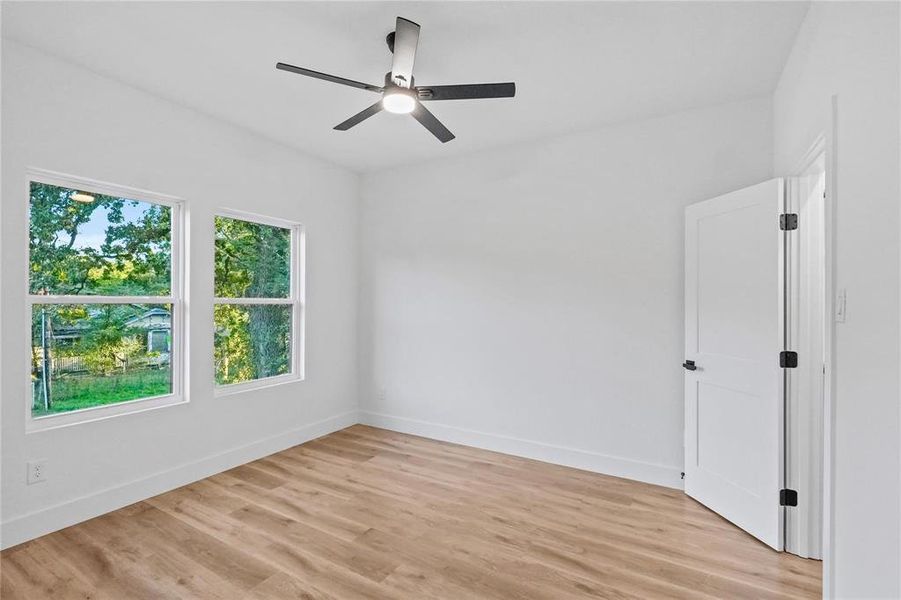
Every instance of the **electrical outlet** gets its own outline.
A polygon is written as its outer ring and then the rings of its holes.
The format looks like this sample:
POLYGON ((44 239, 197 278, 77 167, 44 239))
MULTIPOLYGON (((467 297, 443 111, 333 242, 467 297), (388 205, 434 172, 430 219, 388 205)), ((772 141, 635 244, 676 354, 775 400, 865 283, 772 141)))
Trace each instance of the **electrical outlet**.
POLYGON ((29 485, 39 483, 45 481, 47 476, 47 459, 39 459, 41 460, 29 461, 27 464, 27 482, 29 485))
POLYGON ((379 388, 377 392, 377 398, 378 402, 383 403, 386 399, 387 391, 383 388, 379 388))

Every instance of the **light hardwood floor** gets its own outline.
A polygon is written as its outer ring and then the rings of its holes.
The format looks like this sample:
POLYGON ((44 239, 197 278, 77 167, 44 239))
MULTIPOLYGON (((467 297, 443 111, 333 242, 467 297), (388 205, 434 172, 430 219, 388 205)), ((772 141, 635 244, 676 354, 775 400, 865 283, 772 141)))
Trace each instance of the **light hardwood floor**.
POLYGON ((676 490, 576 470, 358 425, 4 551, 0 557, 0 596, 4 600, 81 598, 121 600, 152 598, 252 599, 291 598, 447 599, 696 598, 818 598, 821 592, 821 563, 774 552, 676 490))

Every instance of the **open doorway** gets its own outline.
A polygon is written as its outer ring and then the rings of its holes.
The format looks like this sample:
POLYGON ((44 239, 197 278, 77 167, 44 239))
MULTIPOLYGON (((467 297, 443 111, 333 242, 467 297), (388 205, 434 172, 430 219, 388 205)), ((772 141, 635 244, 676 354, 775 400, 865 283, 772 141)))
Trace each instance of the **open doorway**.
POLYGON ((817 141, 788 181, 787 200, 790 211, 798 213, 798 234, 789 237, 791 263, 787 269, 788 299, 788 335, 791 347, 798 352, 797 368, 787 370, 785 479, 787 488, 797 491, 797 506, 785 508, 785 551, 807 558, 823 559, 824 456, 824 426, 827 361, 826 343, 827 314, 825 189, 826 185, 826 162, 823 141, 817 141))

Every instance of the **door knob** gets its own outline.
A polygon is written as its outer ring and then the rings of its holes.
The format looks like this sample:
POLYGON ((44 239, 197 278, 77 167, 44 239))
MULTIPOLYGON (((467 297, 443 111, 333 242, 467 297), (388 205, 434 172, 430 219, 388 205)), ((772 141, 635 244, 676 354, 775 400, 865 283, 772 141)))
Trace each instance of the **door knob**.
POLYGON ((686 360, 682 365, 686 370, 693 371, 697 370, 697 367, 694 360, 686 360))

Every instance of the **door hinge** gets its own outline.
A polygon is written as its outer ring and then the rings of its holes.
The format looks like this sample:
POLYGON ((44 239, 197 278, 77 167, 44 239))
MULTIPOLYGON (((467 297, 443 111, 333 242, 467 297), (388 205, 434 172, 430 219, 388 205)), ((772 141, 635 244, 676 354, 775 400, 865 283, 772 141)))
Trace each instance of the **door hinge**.
POLYGON ((780 506, 787 506, 796 507, 798 504, 798 494, 796 490, 788 489, 781 489, 779 495, 779 500, 780 506))
POLYGON ((780 230, 787 231, 794 230, 798 229, 798 218, 799 218, 797 213, 787 213, 780 215, 779 220, 780 230))
POLYGON ((798 364, 798 353, 793 351, 781 351, 779 357, 779 364, 781 368, 797 368, 798 364))

